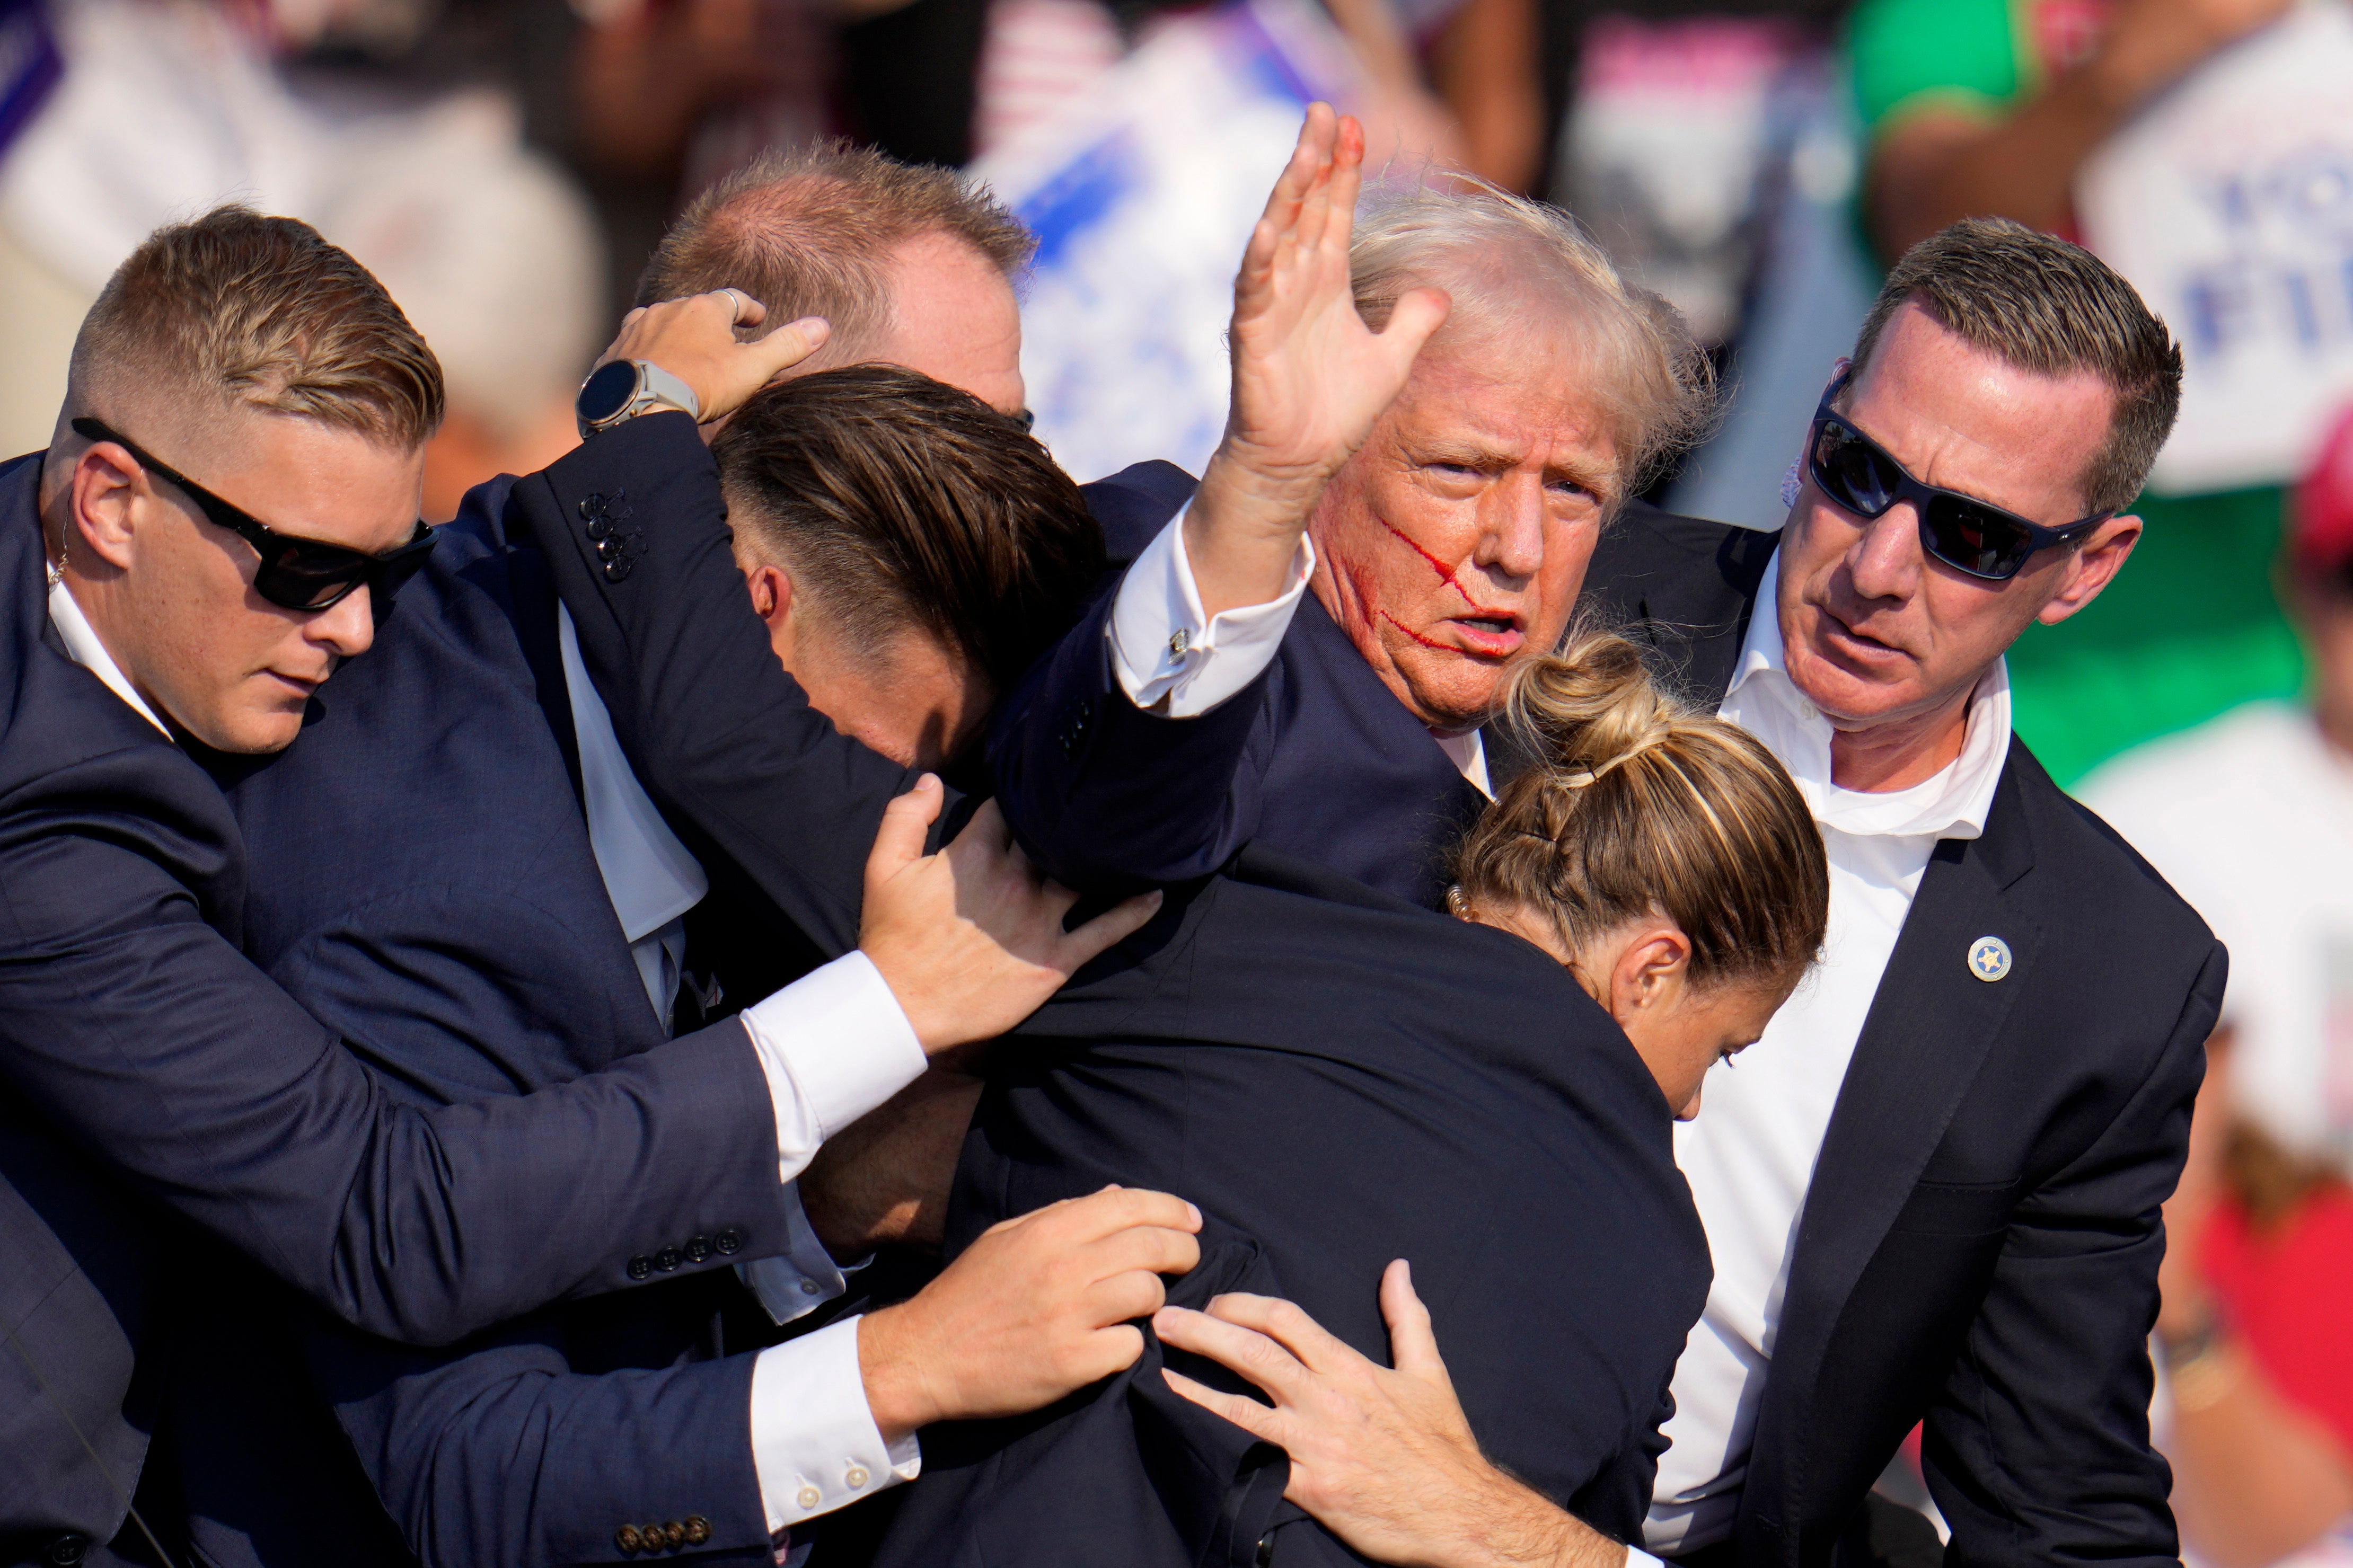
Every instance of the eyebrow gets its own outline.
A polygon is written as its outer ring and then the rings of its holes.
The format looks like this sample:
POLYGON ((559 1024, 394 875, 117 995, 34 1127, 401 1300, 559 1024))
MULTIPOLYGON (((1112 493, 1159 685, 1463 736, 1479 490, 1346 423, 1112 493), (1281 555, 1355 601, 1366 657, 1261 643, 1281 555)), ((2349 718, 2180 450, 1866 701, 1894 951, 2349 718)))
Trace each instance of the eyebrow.
MULTIPOLYGON (((1525 458, 1514 452, 1476 442, 1451 442, 1439 440, 1409 450, 1409 458, 1418 466, 1448 465, 1490 473, 1518 467, 1525 458)), ((1598 468, 1575 464, 1546 464, 1544 472, 1546 482, 1566 479, 1605 499, 1610 496, 1615 468, 1598 468)))

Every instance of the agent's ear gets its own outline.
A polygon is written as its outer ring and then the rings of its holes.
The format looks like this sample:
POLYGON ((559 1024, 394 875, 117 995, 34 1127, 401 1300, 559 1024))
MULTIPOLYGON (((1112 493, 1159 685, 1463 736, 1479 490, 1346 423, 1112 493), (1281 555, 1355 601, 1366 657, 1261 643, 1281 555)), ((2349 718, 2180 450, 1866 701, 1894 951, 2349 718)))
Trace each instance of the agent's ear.
POLYGON ((69 484, 67 536, 77 567, 87 575, 92 555, 119 570, 128 570, 134 553, 135 524, 132 507, 142 489, 142 471, 111 441, 90 445, 77 458, 69 484))
POLYGON ((2060 624, 2090 605, 2123 568, 2143 531, 2142 521, 2134 515, 2114 517, 2095 530, 2076 551, 2060 588, 2037 615, 2037 620, 2045 626, 2060 624))
POLYGON ((1612 969, 1609 983, 1609 1012, 1621 1026, 1642 1012, 1663 1004, 1678 994, 1688 970, 1692 949, 1690 940, 1679 928, 1668 923, 1638 933, 1624 948, 1612 969))

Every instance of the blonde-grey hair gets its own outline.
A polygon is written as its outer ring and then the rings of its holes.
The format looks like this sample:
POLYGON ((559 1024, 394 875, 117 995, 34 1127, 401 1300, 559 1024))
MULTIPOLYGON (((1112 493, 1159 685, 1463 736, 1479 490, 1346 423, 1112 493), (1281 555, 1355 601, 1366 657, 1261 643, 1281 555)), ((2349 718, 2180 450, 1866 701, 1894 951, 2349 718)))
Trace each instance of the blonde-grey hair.
POLYGON ((1707 430, 1717 410, 1714 366, 1674 308, 1654 293, 1625 281, 1609 257, 1569 213, 1555 205, 1518 196, 1469 175, 1450 173, 1443 189, 1425 180, 1370 186, 1360 201, 1351 244, 1353 290, 1359 313, 1377 331, 1385 325, 1398 298, 1418 286, 1441 287, 1454 300, 1440 338, 1516 341, 1534 331, 1567 327, 1584 350, 1589 394, 1599 403, 1616 440, 1617 469, 1612 503, 1641 489, 1707 430))

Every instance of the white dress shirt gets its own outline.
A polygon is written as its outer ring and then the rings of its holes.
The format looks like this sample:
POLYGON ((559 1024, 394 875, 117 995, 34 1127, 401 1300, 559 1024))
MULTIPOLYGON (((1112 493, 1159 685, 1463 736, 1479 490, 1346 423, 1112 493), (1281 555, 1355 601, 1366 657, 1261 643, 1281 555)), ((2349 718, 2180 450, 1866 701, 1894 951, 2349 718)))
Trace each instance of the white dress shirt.
MULTIPOLYGON (((924 1070, 925 1054, 887 985, 864 953, 852 951, 740 1015, 763 1065, 776 1114, 780 1180, 790 1184, 825 1140, 895 1093, 924 1070)), ((758 1353, 751 1390, 751 1431, 756 1473, 770 1531, 782 1531, 919 1474, 921 1447, 913 1435, 886 1445, 864 1395, 854 1317, 758 1353)), ((655 1013, 667 1023, 683 969, 683 916, 708 892, 707 876, 661 817, 622 754, 607 710, 584 666, 569 609, 558 605, 559 644, 581 765, 584 802, 592 848, 655 1013)), ((790 1246, 786 1255, 739 1265, 736 1271, 778 1324, 793 1321, 842 1292, 843 1277, 789 1193, 790 1246)))
MULTIPOLYGON (((1312 542, 1303 536, 1293 562, 1291 584, 1273 601, 1206 616, 1184 543, 1182 510, 1134 561, 1124 579, 1106 630, 1115 673, 1124 691, 1137 707, 1175 718, 1199 717, 1240 692, 1272 662, 1312 577, 1315 558, 1312 542)), ((1485 795, 1492 796, 1482 734, 1475 730, 1461 735, 1431 735, 1462 775, 1485 795)))
POLYGON ((1788 770, 1823 833, 1830 869, 1829 928, 1822 958, 1751 1048, 1709 1071, 1700 1116, 1675 1127, 1676 1151, 1708 1236, 1715 1273, 1705 1310, 1690 1335, 1672 1380, 1675 1405, 1644 1535, 1651 1551, 1679 1554, 1730 1538, 1760 1401, 1770 1366, 1799 1215, 1859 1034, 1936 841, 1981 835, 2011 739, 2007 668, 1998 659, 1970 697, 1962 751, 1953 763, 1916 787, 1878 794, 1842 790, 1831 781, 1831 727, 1788 679, 1777 615, 1778 554, 1759 587, 1757 611, 1721 713, 1758 737, 1788 770))

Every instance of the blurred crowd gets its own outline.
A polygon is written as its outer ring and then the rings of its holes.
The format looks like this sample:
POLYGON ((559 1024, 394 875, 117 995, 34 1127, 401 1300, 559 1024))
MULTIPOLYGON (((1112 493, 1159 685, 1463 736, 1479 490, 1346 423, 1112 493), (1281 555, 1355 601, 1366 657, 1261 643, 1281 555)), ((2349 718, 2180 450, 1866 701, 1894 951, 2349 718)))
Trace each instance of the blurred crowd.
MULTIPOLYGON (((2126 273, 2182 339, 2189 360, 2181 426, 2138 510, 2149 523, 2132 571, 2059 643, 2029 633, 2009 657, 2017 731, 2194 904, 2232 949, 2233 977, 2169 1234, 2158 1413, 2188 1551, 2216 1568, 2353 1562, 2353 6, 2312 0, 0 0, 0 437, 12 453, 47 445, 77 323, 114 267, 157 225, 232 197, 309 219, 381 277, 446 367, 450 415, 429 450, 427 515, 438 521, 489 475, 539 469, 575 442, 572 395, 670 217, 762 151, 844 138, 987 180, 1040 239, 1025 295, 1023 366, 1039 436, 1082 481, 1153 456, 1199 467, 1224 425, 1230 267, 1309 99, 1354 109, 1390 180, 1437 178, 1441 166, 1569 206, 1629 272, 1683 311, 1733 392, 1720 428, 1651 496, 1675 510, 1771 530, 1812 401, 1865 314, 1884 262, 1959 216, 2000 214, 2082 240, 2126 273)), ((1883 1486, 1926 1499, 1899 1466, 1883 1486)))

